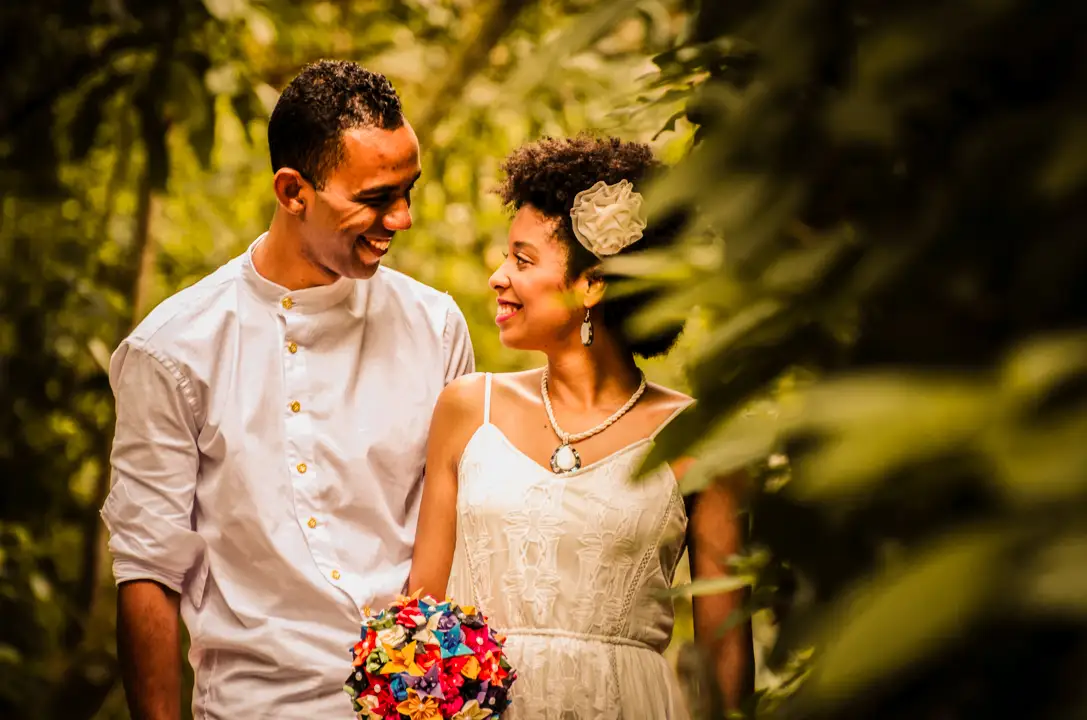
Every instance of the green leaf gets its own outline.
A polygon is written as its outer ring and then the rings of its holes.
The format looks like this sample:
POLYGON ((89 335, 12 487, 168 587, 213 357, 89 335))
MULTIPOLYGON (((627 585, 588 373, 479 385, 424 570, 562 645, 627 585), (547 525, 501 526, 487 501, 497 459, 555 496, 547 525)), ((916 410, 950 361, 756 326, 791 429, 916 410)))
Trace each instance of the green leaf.
POLYGON ((667 132, 674 132, 678 121, 686 117, 687 113, 686 109, 683 109, 672 114, 661 128, 653 135, 652 139, 655 141, 663 134, 667 132))
POLYGON ((13 665, 17 665, 23 662, 22 655, 17 648, 7 644, 0 644, 0 664, 13 665))
POLYGON ((819 383, 802 395, 803 408, 795 415, 785 419, 786 433, 814 434, 821 442, 793 460, 794 475, 788 491, 805 500, 855 500, 859 494, 869 491, 903 465, 936 457, 951 450, 965 449, 980 435, 995 411, 988 384, 962 379, 935 379, 912 375, 897 376, 887 374, 848 377, 819 383))
POLYGON ((636 476, 641 477, 664 464, 682 456, 692 448, 701 439, 703 430, 712 420, 713 416, 703 412, 701 406, 696 404, 673 421, 660 433, 643 461, 636 476))
POLYGON ((1076 410, 1043 422, 1032 417, 1020 418, 993 425, 983 436, 980 447, 993 467, 993 482, 1011 502, 1033 504, 1081 501, 1087 494, 1087 442, 1087 408, 1081 407, 1076 410))
POLYGON ((802 693, 807 704, 823 711, 933 653, 970 629, 992 605, 1009 535, 995 526, 948 536, 911 561, 905 570, 880 576, 839 597, 819 625, 813 644, 820 649, 815 669, 802 693))
POLYGON ((641 0, 612 0, 605 3, 599 3, 591 10, 571 20, 568 27, 554 40, 549 43, 541 54, 535 56, 512 74, 506 84, 509 92, 525 96, 529 95, 544 81, 548 74, 557 72, 562 61, 583 51, 626 16, 632 13, 641 0))
POLYGON ((1026 399, 1034 398, 1073 375, 1081 375, 1087 372, 1087 332, 1072 332, 1030 340, 1013 352, 1004 365, 1002 381, 1009 391, 1026 399))
POLYGON ((1039 549, 1038 553, 1027 562, 1022 583, 1024 590, 1023 601, 1030 610, 1050 615, 1077 618, 1087 617, 1087 565, 1083 562, 1087 555, 1087 534, 1079 531, 1060 534, 1039 549))
POLYGON ((781 321, 787 321, 787 313, 790 308, 776 299, 766 298, 747 303, 742 310, 726 320, 709 338, 692 358, 692 364, 708 367, 719 365, 721 356, 735 346, 744 344, 749 340, 757 337, 764 338, 766 334, 775 332, 774 327, 780 327, 781 321))
POLYGON ((680 482, 681 492, 685 495, 701 491, 717 478, 768 457, 778 443, 779 427, 776 418, 763 414, 757 415, 751 412, 741 412, 717 424, 698 445, 695 460, 687 470, 680 482))
POLYGON ((766 291, 772 293, 797 293, 806 292, 816 287, 819 283, 838 263, 848 249, 855 246, 855 238, 848 228, 843 228, 832 234, 811 239, 812 245, 795 251, 781 254, 779 258, 771 263, 763 274, 762 283, 766 291))
POLYGON ((694 580, 690 583, 672 588, 663 594, 669 597, 699 597, 722 594, 752 586, 755 581, 755 577, 750 575, 729 575, 720 577, 694 580))

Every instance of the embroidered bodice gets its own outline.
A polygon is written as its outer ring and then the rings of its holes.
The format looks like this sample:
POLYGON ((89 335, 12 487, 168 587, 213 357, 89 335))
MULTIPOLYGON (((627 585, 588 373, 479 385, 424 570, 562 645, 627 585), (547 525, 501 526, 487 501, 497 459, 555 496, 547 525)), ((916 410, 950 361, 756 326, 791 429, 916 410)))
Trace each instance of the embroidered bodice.
POLYGON ((448 594, 457 602, 477 604, 493 626, 509 636, 508 650, 520 676, 515 691, 514 717, 570 720, 603 717, 685 717, 670 669, 660 654, 669 644, 673 623, 672 602, 663 592, 669 589, 684 546, 687 518, 675 478, 667 465, 639 481, 632 478, 654 438, 646 438, 569 474, 558 476, 518 450, 489 419, 489 376, 484 421, 463 450, 458 473, 458 540, 448 594), (644 715, 622 711, 630 703, 659 707, 658 715, 644 715))

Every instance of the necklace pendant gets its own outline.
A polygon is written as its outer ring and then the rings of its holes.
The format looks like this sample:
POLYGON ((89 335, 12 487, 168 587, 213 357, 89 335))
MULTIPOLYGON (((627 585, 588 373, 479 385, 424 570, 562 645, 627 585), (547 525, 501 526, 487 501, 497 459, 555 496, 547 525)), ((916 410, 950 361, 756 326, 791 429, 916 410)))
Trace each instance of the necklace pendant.
POLYGON ((579 455, 575 449, 567 444, 562 444, 553 453, 550 461, 553 472, 557 474, 562 474, 574 471, 581 467, 581 460, 579 455))

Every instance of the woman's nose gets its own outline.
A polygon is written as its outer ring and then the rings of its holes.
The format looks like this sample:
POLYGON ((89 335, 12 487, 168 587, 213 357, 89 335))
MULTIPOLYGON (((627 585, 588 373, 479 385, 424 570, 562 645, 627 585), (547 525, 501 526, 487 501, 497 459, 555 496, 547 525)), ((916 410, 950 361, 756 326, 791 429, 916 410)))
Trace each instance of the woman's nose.
POLYGON ((508 278, 504 271, 504 265, 500 265, 491 275, 488 282, 491 289, 496 290, 496 291, 508 287, 508 278))

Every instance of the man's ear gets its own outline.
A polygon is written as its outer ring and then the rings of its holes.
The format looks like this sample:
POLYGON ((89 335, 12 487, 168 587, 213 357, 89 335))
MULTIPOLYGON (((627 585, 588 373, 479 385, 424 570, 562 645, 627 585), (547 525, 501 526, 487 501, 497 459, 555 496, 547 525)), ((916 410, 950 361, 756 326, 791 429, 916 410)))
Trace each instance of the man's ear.
POLYGON ((585 283, 585 293, 583 303, 586 308, 591 308, 600 303, 603 299, 607 284, 604 279, 598 268, 592 268, 584 273, 585 283))
POLYGON ((274 191, 280 206, 286 211, 295 215, 301 215, 305 212, 307 197, 310 193, 309 184, 297 170, 284 167, 277 171, 273 179, 274 191))

